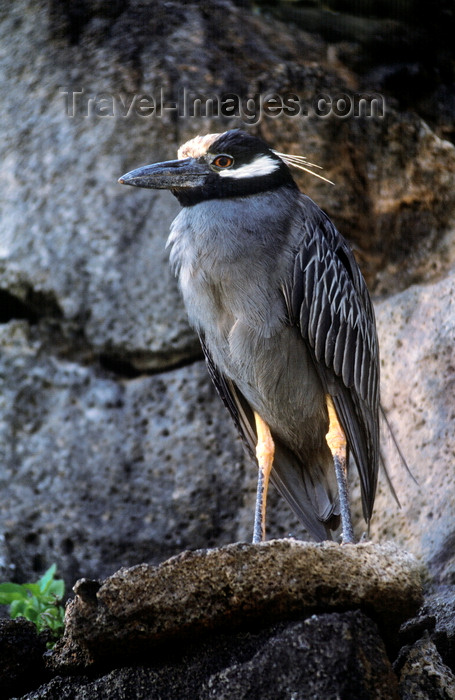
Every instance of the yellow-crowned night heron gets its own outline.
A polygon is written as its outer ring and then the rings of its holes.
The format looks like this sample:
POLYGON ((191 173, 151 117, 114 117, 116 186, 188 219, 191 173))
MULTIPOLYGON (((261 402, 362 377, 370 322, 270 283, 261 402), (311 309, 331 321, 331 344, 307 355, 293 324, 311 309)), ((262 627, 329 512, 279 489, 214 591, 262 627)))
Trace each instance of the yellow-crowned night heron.
POLYGON ((316 540, 326 539, 342 520, 343 541, 354 541, 346 485, 347 458, 351 452, 359 471, 365 520, 370 521, 375 496, 379 456, 379 356, 374 314, 367 288, 350 248, 323 211, 310 198, 299 191, 288 168, 299 160, 272 150, 259 138, 238 130, 194 138, 179 149, 177 160, 145 166, 124 175, 119 181, 124 184, 172 191, 183 208, 172 224, 169 240, 171 265, 175 268, 191 324, 198 331, 211 376, 245 442, 259 462, 259 476, 253 542, 265 537, 265 507, 269 477, 316 540))

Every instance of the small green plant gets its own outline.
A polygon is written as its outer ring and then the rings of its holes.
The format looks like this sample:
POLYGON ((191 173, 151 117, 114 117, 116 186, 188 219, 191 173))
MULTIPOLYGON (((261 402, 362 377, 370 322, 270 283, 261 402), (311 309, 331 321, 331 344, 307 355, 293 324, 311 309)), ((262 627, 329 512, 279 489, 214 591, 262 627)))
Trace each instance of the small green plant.
POLYGON ((6 582, 0 584, 0 604, 9 605, 9 613, 11 618, 23 617, 35 624, 38 632, 49 630, 55 640, 62 635, 64 627, 64 608, 59 604, 64 596, 65 585, 63 580, 54 578, 57 566, 53 564, 36 583, 19 584, 6 582))

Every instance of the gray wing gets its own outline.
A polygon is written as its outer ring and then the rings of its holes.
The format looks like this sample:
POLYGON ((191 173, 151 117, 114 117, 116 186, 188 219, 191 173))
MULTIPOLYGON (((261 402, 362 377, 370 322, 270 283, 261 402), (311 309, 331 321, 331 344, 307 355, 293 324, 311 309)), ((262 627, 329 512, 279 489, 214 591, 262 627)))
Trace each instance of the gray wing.
POLYGON ((204 353, 207 368, 210 376, 219 395, 229 412, 240 435, 251 457, 255 460, 255 448, 257 440, 255 428, 254 414, 249 404, 231 380, 223 375, 216 366, 212 358, 204 339, 204 335, 200 334, 199 337, 202 349, 204 353))
POLYGON ((283 288, 290 323, 299 326, 302 337, 311 351, 316 369, 326 392, 330 394, 359 471, 361 486, 364 517, 368 522, 372 512, 376 490, 379 459, 379 354, 374 312, 365 282, 349 246, 328 218, 311 199, 303 195, 301 199, 302 214, 298 242, 292 273, 283 288))

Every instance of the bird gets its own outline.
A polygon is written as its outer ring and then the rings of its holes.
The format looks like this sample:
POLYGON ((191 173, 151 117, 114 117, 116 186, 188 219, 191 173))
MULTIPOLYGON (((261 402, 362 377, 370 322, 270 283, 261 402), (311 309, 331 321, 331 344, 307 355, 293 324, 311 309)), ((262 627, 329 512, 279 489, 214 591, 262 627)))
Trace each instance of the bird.
POLYGON ((257 135, 237 128, 223 132, 196 136, 178 148, 177 159, 138 167, 119 178, 121 184, 154 189, 167 189, 176 197, 182 208, 171 225, 167 245, 190 323, 199 335, 208 371, 250 454, 258 461, 258 477, 252 543, 259 543, 266 538, 266 505, 269 481, 273 483, 315 541, 332 540, 341 526, 341 544, 355 542, 347 481, 348 466, 353 459, 359 473, 363 515, 369 527, 377 485, 379 458, 379 349, 373 305, 363 275, 348 243, 322 209, 298 187, 290 170, 294 166, 315 174, 306 158, 276 151, 257 135))

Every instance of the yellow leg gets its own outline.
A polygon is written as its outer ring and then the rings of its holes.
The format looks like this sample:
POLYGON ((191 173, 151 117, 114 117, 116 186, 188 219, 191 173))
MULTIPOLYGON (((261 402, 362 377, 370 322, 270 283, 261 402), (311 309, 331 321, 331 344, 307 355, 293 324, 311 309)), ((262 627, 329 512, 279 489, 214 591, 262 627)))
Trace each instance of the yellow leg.
POLYGON ((258 413, 254 412, 257 436, 256 455, 259 468, 254 527, 253 538, 253 543, 257 543, 265 539, 265 530, 266 506, 268 486, 270 474, 273 464, 275 448, 273 440, 268 426, 258 413))
POLYGON ((346 437, 338 419, 332 399, 330 395, 326 395, 326 401, 329 417, 329 429, 326 435, 326 440, 333 457, 336 476, 338 487, 342 528, 342 539, 343 543, 350 543, 355 542, 350 511, 347 480, 347 465, 346 461, 347 447, 346 437))
POLYGON ((346 456, 346 439, 342 428, 339 422, 331 396, 327 394, 326 397, 326 401, 329 417, 329 429, 326 435, 327 443, 333 455, 335 453, 346 456))

